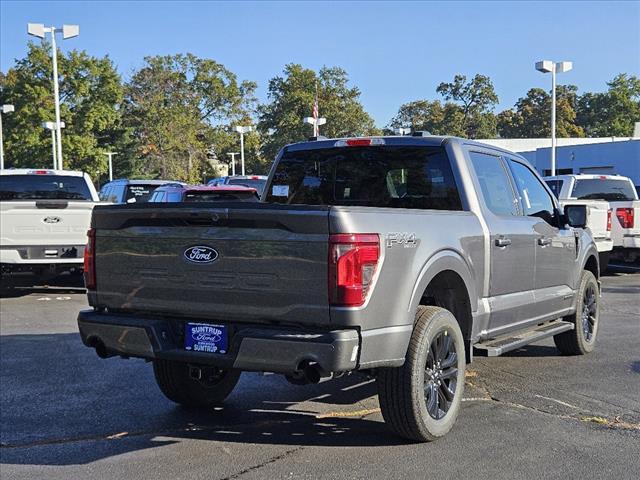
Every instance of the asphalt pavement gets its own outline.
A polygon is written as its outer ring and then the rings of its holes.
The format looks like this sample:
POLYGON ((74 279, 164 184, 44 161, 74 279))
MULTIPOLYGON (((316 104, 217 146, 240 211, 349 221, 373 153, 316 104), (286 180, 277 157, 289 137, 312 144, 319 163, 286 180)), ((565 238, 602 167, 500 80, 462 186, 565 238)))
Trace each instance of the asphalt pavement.
POLYGON ((637 479, 640 471, 640 270, 618 268, 603 278, 603 307, 597 348, 592 354, 580 357, 561 357, 550 340, 495 358, 476 358, 469 368, 462 411, 451 434, 429 445, 409 443, 387 432, 379 411, 374 381, 356 374, 314 386, 293 386, 277 375, 245 374, 224 407, 203 413, 182 409, 163 397, 156 385, 150 365, 142 360, 100 359, 82 344, 77 331, 76 313, 87 305, 83 292, 67 289, 20 290, 16 295, 0 300, 0 478, 4 479, 84 479, 88 478, 139 479, 225 479, 342 478, 357 479, 418 478, 459 479, 600 478, 637 479))

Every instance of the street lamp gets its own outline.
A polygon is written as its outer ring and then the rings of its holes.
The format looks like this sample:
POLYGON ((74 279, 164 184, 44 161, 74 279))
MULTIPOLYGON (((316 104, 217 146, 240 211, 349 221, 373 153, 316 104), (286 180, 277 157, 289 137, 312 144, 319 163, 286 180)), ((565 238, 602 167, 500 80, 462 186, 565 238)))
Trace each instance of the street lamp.
MULTIPOLYGON (((62 171, 62 164, 58 165, 56 150, 56 138, 55 134, 56 130, 56 122, 42 122, 42 127, 51 131, 52 143, 53 167, 54 170, 58 169, 62 171)), ((60 121, 60 128, 65 128, 65 123, 60 121)))
POLYGON ((313 136, 318 138, 319 134, 319 126, 322 125, 326 124, 326 118, 322 117, 317 118, 315 117, 304 117, 302 122, 310 124, 313 126, 313 136))
POLYGON ((231 156, 232 174, 232 176, 235 176, 235 155, 237 155, 240 153, 236 152, 230 152, 232 153, 227 153, 227 155, 231 156))
POLYGON ((2 114, 10 113, 15 111, 14 105, 9 104, 5 104, 0 107, 0 170, 4 169, 4 151, 3 147, 2 118, 2 114))
POLYGON ((240 134, 241 150, 241 173, 244 177, 245 173, 245 169, 244 150, 244 134, 253 131, 253 126, 234 126, 234 130, 240 134))
POLYGON ((109 181, 113 181, 113 171, 112 160, 112 156, 118 154, 115 152, 103 152, 103 154, 108 156, 108 163, 109 177, 109 181))
POLYGON ((539 72, 552 74, 552 98, 551 127, 551 176, 555 176, 556 172, 556 73, 564 73, 572 70, 573 65, 570 61, 555 62, 547 60, 536 62, 535 67, 539 72))
POLYGON ((408 135, 411 133, 411 128, 405 127, 399 127, 394 129, 394 133, 401 136, 408 135))
POLYGON ((59 87, 57 65, 57 51, 55 33, 62 31, 63 39, 67 39, 75 37, 79 35, 79 25, 63 25, 63 27, 46 27, 42 24, 28 23, 28 34, 43 39, 45 38, 45 33, 51 33, 52 55, 54 92, 56 129, 57 143, 57 156, 61 169, 63 164, 62 157, 61 134, 60 104, 59 97, 59 87))

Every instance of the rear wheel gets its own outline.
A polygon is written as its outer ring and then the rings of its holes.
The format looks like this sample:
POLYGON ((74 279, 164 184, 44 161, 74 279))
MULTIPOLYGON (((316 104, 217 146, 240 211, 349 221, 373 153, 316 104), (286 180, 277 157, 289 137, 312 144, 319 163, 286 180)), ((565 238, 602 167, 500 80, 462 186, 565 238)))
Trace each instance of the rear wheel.
POLYGON ((452 313, 442 308, 429 306, 420 306, 416 315, 416 321, 404 365, 396 368, 385 368, 380 370, 377 381, 380 406, 385 421, 396 434, 408 439, 422 442, 435 440, 445 435, 452 427, 458 415, 464 386, 465 356, 464 340, 458 323, 452 313))
POLYGON ((554 336, 554 342, 561 353, 568 355, 583 355, 589 353, 594 349, 599 325, 599 304, 600 296, 599 287, 596 279, 592 272, 584 270, 582 273, 575 314, 564 318, 564 320, 574 323, 574 329, 562 333, 554 336))
POLYGON ((163 360, 154 360, 153 365, 156 381, 163 394, 169 399, 184 406, 192 408, 205 408, 217 405, 223 402, 233 390, 239 379, 241 372, 236 370, 222 370, 214 367, 190 365, 186 363, 163 360))

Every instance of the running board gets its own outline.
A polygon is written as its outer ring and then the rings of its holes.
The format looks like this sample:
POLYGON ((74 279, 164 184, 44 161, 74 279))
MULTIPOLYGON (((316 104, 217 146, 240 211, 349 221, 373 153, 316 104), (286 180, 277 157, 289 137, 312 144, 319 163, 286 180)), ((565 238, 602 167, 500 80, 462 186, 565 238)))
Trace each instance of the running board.
POLYGON ((490 357, 499 356, 507 352, 517 349, 545 338, 553 336, 566 331, 574 329, 574 323, 558 320, 527 330, 506 335, 485 341, 474 345, 474 354, 480 356, 486 356, 490 357))

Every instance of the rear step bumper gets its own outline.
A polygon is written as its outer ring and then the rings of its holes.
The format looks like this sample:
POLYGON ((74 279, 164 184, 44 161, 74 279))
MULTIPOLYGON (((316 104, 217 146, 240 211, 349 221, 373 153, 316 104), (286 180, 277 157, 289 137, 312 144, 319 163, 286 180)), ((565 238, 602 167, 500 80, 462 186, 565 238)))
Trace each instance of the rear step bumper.
POLYGON ((531 329, 496 338, 480 343, 474 345, 474 354, 480 356, 499 356, 507 352, 517 349, 534 342, 574 329, 574 323, 558 320, 537 326, 531 329))
POLYGON ((358 331, 353 329, 345 330, 319 331, 288 329, 251 325, 229 324, 229 350, 228 354, 219 354, 189 351, 183 348, 184 320, 143 318, 124 315, 100 313, 92 310, 79 312, 78 325, 84 345, 95 348, 102 357, 117 355, 150 359, 162 359, 250 371, 263 371, 289 374, 298 372, 301 367, 310 362, 315 363, 322 372, 326 373, 350 371, 356 369, 360 343, 358 331))

